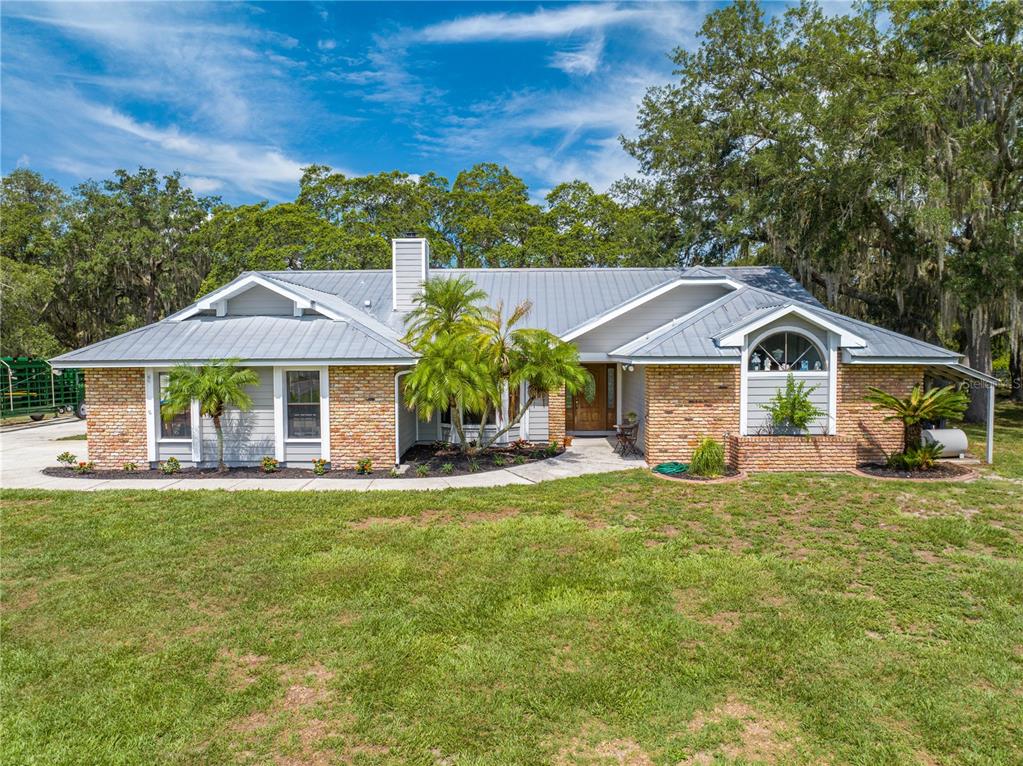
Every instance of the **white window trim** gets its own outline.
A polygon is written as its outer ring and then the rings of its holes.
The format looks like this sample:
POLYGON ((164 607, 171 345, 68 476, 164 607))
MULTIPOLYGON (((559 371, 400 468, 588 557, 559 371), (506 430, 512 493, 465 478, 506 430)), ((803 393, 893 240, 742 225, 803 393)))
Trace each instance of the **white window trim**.
POLYGON ((158 444, 189 444, 193 463, 198 464, 201 459, 201 420, 198 401, 193 399, 189 412, 191 434, 189 438, 168 438, 162 436, 160 414, 158 405, 159 399, 159 375, 172 372, 170 368, 145 368, 147 458, 149 462, 156 462, 158 458, 158 444))
POLYGON ((841 334, 829 331, 825 337, 826 347, 822 349, 819 338, 813 336, 807 329, 794 325, 782 325, 765 330, 751 340, 748 334, 742 347, 740 366, 740 405, 739 432, 741 436, 748 436, 748 382, 750 377, 759 378, 792 374, 795 379, 822 381, 826 379, 828 388, 828 408, 826 414, 826 435, 835 435, 837 431, 837 381, 838 349, 841 342, 841 334), (786 332, 800 335, 813 344, 822 358, 827 360, 827 369, 819 371, 777 370, 756 372, 748 370, 750 353, 772 334, 786 332))
POLYGON ((320 458, 330 461, 329 384, 329 366, 293 365, 273 367, 275 444, 275 457, 278 461, 286 462, 286 446, 290 444, 321 444, 320 458), (287 433, 286 374, 292 371, 319 371, 320 434, 320 438, 290 437, 287 433))

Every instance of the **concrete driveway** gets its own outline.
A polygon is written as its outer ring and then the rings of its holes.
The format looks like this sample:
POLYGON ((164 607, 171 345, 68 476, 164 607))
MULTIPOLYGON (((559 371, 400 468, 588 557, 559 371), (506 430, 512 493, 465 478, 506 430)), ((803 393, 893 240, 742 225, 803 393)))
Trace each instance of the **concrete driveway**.
POLYGON ((613 451, 606 438, 575 438, 572 446, 562 456, 530 464, 463 476, 398 479, 347 480, 322 478, 298 479, 98 479, 49 477, 41 473, 44 468, 57 465, 56 456, 67 449, 82 460, 88 459, 86 442, 77 440, 59 441, 60 437, 86 433, 84 421, 54 423, 22 430, 0 432, 0 485, 4 488, 29 488, 63 490, 144 489, 159 491, 170 489, 205 489, 289 491, 304 490, 426 490, 459 487, 479 487, 537 483, 542 481, 645 467, 645 462, 638 458, 623 459, 613 451))

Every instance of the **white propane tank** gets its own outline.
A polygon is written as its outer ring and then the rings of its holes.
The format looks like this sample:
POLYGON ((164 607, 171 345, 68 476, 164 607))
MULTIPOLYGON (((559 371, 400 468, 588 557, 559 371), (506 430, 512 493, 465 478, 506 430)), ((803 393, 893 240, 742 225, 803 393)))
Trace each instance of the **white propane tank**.
POLYGON ((932 444, 936 443, 942 446, 941 457, 964 457, 968 446, 966 434, 961 429, 923 429, 922 434, 922 444, 932 444))

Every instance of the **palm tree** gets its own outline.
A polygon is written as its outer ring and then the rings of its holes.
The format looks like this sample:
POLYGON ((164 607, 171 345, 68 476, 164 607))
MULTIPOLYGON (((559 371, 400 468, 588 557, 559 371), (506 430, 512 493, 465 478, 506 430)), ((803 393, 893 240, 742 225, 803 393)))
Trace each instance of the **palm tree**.
POLYGON ((582 392, 589 400, 595 395, 595 382, 592 376, 579 362, 578 351, 574 345, 567 343, 548 331, 540 329, 519 329, 510 334, 512 342, 508 357, 509 369, 508 384, 514 387, 526 383, 526 396, 518 411, 510 417, 509 422, 483 445, 488 446, 517 425, 525 413, 536 400, 544 396, 564 389, 571 394, 582 392))
POLYGON ((884 420, 901 420, 904 428, 904 450, 917 449, 921 446, 922 422, 938 420, 942 418, 960 418, 966 410, 968 399, 967 395, 951 385, 924 391, 921 385, 916 385, 907 397, 900 398, 875 387, 869 387, 865 400, 874 404, 876 410, 886 410, 892 412, 884 420))
POLYGON ((215 360, 205 365, 197 367, 179 364, 170 372, 167 399, 161 408, 161 415, 165 420, 190 409, 193 400, 198 401, 201 415, 212 419, 216 433, 218 453, 218 471, 226 470, 224 459, 224 440, 221 420, 226 408, 230 406, 242 411, 250 410, 253 404, 251 396, 245 391, 245 386, 257 386, 261 383, 255 372, 250 369, 237 367, 237 359, 225 360, 215 360))
POLYGON ((415 298, 416 307, 405 318, 406 330, 404 342, 412 348, 445 334, 465 331, 472 332, 482 318, 479 303, 486 298, 486 293, 465 276, 452 279, 438 278, 425 281, 421 294, 415 298))
POLYGON ((417 410, 420 419, 430 420, 437 411, 450 411, 452 427, 456 432, 461 450, 468 453, 471 446, 466 439, 463 425, 465 411, 484 412, 499 395, 494 378, 479 360, 479 351, 469 333, 449 332, 421 342, 417 346, 420 356, 416 365, 405 381, 406 405, 417 410))

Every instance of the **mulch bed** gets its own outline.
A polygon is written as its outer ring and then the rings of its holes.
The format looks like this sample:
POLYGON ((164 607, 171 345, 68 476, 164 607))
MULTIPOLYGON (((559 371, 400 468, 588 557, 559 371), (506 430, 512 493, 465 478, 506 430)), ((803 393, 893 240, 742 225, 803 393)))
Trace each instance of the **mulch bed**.
POLYGON ((971 468, 946 462, 938 462, 932 469, 912 471, 891 468, 886 465, 874 463, 861 465, 857 468, 861 473, 871 476, 882 478, 917 480, 931 480, 958 479, 975 473, 971 468))
MULTIPOLYGON (((416 472, 420 465, 428 466, 426 477, 453 476, 491 471, 544 460, 552 456, 547 450, 547 444, 520 443, 513 446, 490 449, 471 458, 464 457, 457 449, 445 444, 417 445, 407 450, 402 461, 410 467, 397 477, 390 477, 391 466, 375 467, 370 474, 358 474, 354 468, 328 471, 318 478, 310 468, 283 467, 274 472, 266 473, 258 467, 230 467, 224 471, 208 468, 184 467, 174 474, 164 474, 158 469, 143 469, 132 471, 117 469, 97 469, 81 474, 68 467, 47 467, 42 471, 47 476, 96 480, 117 479, 177 480, 182 479, 304 479, 317 478, 337 479, 424 478, 416 472), (450 471, 443 470, 450 463, 450 471)), ((562 454, 565 450, 560 446, 555 454, 562 454)))

